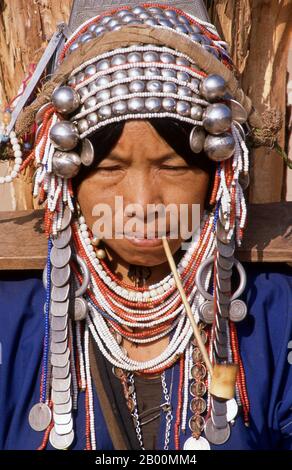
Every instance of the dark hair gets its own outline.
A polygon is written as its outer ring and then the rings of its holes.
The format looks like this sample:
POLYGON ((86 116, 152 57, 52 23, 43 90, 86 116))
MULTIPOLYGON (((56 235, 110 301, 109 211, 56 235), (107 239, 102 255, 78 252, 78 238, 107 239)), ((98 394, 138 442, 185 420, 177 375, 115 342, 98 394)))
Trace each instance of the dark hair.
MULTIPOLYGON (((208 204, 213 185, 216 168, 215 163, 208 158, 203 151, 199 154, 194 154, 191 149, 189 143, 189 138, 193 125, 189 123, 181 122, 174 119, 166 118, 154 118, 148 120, 157 132, 175 151, 179 155, 191 166, 195 166, 201 169, 210 175, 209 187, 206 199, 206 207, 208 204)), ((89 167, 82 166, 78 175, 72 180, 75 188, 89 175, 100 162, 103 159, 110 153, 117 143, 122 133, 126 121, 121 122, 108 125, 100 129, 88 137, 95 149, 95 155, 93 164, 89 167)))

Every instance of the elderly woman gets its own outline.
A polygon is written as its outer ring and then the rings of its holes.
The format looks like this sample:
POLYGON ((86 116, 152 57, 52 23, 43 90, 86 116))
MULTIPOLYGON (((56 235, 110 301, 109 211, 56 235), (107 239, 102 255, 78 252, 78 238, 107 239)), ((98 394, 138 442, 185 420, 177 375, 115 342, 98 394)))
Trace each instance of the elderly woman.
POLYGON ((16 132, 9 135, 16 158, 15 168, 2 182, 10 182, 26 164, 35 164, 34 194, 45 207, 45 228, 48 239, 48 259, 42 280, 37 273, 4 275, 0 283, 3 363, 1 367, 1 410, 0 445, 2 449, 163 449, 167 450, 226 449, 292 449, 292 374, 287 359, 287 345, 292 336, 291 301, 292 278, 284 267, 244 267, 234 258, 235 244, 241 242, 246 222, 246 209, 243 191, 248 183, 248 152, 245 141, 248 120, 251 127, 256 126, 256 113, 234 78, 232 64, 225 47, 213 26, 165 4, 121 8, 90 19, 69 38, 61 54, 59 69, 25 113, 27 125, 34 119, 38 126, 33 152, 23 162, 16 132), (172 258, 167 252, 167 246, 172 254, 191 312, 201 336, 195 337, 186 305, 175 281, 175 271, 168 266, 172 258))

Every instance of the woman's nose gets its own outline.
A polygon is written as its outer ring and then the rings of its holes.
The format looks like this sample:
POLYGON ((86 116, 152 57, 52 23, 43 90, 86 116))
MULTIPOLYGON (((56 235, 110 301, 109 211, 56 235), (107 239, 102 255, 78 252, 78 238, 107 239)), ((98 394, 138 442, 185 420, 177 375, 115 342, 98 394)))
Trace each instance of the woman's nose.
POLYGON ((136 205, 146 213, 147 210, 149 210, 149 205, 155 205, 163 203, 163 196, 162 189, 157 183, 153 175, 150 171, 137 170, 132 172, 127 181, 125 190, 124 199, 124 203, 128 205, 136 205))

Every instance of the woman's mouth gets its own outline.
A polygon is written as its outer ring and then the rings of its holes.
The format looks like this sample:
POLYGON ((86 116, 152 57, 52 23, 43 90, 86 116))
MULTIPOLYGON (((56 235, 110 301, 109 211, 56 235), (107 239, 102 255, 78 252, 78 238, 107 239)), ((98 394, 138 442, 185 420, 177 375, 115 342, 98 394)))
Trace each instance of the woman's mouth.
POLYGON ((138 233, 134 232, 136 233, 124 234, 125 238, 133 245, 137 247, 154 247, 162 245, 162 236, 166 236, 168 239, 170 235, 170 232, 165 232, 162 234, 144 234, 138 233))

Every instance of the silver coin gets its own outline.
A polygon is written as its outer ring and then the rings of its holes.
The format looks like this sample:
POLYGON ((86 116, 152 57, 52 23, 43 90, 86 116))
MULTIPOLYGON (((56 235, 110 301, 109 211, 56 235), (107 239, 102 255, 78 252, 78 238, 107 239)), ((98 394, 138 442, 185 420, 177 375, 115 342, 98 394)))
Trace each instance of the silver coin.
POLYGON ((248 117, 247 112, 243 106, 240 103, 233 99, 229 99, 227 104, 231 109, 232 115, 232 119, 242 124, 246 122, 248 117))
POLYGON ((221 242, 225 244, 229 244, 229 239, 227 238, 228 234, 228 232, 226 231, 219 218, 218 219, 216 227, 216 234, 218 238, 221 242))
POLYGON ((52 415, 51 410, 47 404, 43 403, 36 403, 31 409, 29 415, 29 423, 32 429, 39 432, 45 430, 49 425, 51 421, 52 415))
POLYGON ((227 404, 227 420, 228 422, 232 421, 237 417, 238 413, 238 405, 235 399, 233 398, 229 400, 228 400, 226 404, 227 404))
POLYGON ((183 450, 188 450, 186 451, 193 450, 210 450, 210 445, 208 441, 204 437, 200 437, 197 439, 193 438, 195 437, 189 437, 185 442, 183 448, 183 450))
POLYGON ((69 281, 71 272, 69 263, 62 268, 59 268, 53 267, 51 273, 51 280, 54 286, 59 287, 61 287, 65 285, 69 281))
POLYGON ((221 429, 216 429, 213 424, 211 418, 210 418, 206 421, 205 428, 205 435, 207 439, 207 440, 215 445, 221 445, 228 441, 228 440, 230 436, 230 427, 228 423, 225 428, 221 429))
POLYGON ((66 247, 61 249, 57 249, 54 245, 51 251, 50 257, 52 265, 58 268, 61 268, 68 264, 70 260, 71 256, 71 248, 69 245, 66 247))
POLYGON ((67 403, 61 404, 54 404, 53 409, 54 413, 59 414, 66 414, 71 412, 72 408, 72 398, 71 396, 69 400, 67 403))
POLYGON ((228 357, 228 351, 227 346, 224 346, 220 344, 216 341, 214 343, 215 349, 216 355, 217 353, 218 358, 223 359, 227 359, 228 357))
POLYGON ((232 256, 233 256, 235 249, 235 245, 233 241, 232 241, 227 244, 223 243, 217 238, 216 240, 217 248, 221 256, 226 257, 224 258, 229 258, 232 256))
POLYGON ((240 174, 239 179, 239 183, 241 186, 243 190, 245 190, 249 187, 250 183, 250 177, 248 173, 246 174, 240 174))
POLYGON ((217 269, 218 277, 225 280, 230 279, 232 275, 232 270, 226 270, 222 268, 219 264, 218 262, 216 268, 217 269))
POLYGON ((86 166, 90 166, 93 163, 94 159, 94 149, 93 145, 89 139, 84 139, 82 143, 82 147, 80 156, 82 164, 86 166))
POLYGON ((217 258, 219 266, 226 270, 231 271, 234 264, 234 257, 232 256, 227 258, 223 256, 219 253, 217 254, 217 258))
POLYGON ((61 227, 61 230, 65 230, 70 224, 72 219, 72 213, 69 207, 67 206, 66 206, 63 212, 61 227))
MULTIPOLYGON (((62 302, 58 302, 53 300, 51 302, 51 314, 56 317, 63 317, 67 315, 69 307, 69 299, 67 298, 66 300, 62 302)), ((65 326, 64 328, 61 329, 65 329, 65 326)))
POLYGON ((68 347, 64 354, 54 354, 54 352, 51 356, 51 363, 53 366, 60 367, 65 367, 69 359, 70 353, 68 347))
POLYGON ((64 340, 66 341, 55 343, 52 339, 51 344, 51 353, 56 354, 64 354, 66 350, 67 346, 67 340, 64 340))
POLYGON ((70 390, 69 389, 71 385, 71 374, 69 374, 67 378, 63 379, 61 379, 53 378, 52 383, 52 388, 56 391, 64 392, 68 390, 70 390))
POLYGON ((80 321, 86 318, 88 310, 88 306, 86 301, 84 298, 80 297, 79 297, 75 299, 74 308, 74 320, 76 321, 80 321))
POLYGON ((227 424, 228 424, 226 415, 215 415, 211 409, 211 419, 213 424, 216 429, 222 429, 226 428, 227 424))
POLYGON ((53 415, 54 423, 58 425, 64 425, 69 423, 72 419, 72 415, 70 412, 65 414, 58 414, 55 412, 53 412, 53 415))
POLYGON ((54 426, 55 430, 57 434, 62 436, 63 435, 68 435, 73 429, 73 421, 72 419, 68 422, 70 423, 59 425, 55 423, 54 426))
POLYGON ((38 126, 41 124, 44 118, 44 115, 45 113, 52 104, 53 103, 49 102, 41 106, 36 114, 35 119, 36 122, 38 126))
POLYGON ((49 439, 51 444, 55 449, 62 450, 68 449, 72 443, 74 439, 74 433, 73 429, 69 434, 63 435, 58 435, 55 430, 54 428, 53 428, 50 433, 49 439))
POLYGON ((70 369, 70 363, 68 362, 65 367, 59 367, 53 366, 52 370, 52 374, 53 378, 58 378, 63 379, 67 377, 68 377, 70 369))
POLYGON ((71 394, 71 390, 70 389, 66 391, 57 391, 53 389, 52 390, 52 402, 55 404, 64 404, 68 402, 70 398, 71 394))
POLYGON ((231 301, 229 313, 230 319, 231 320, 235 322, 238 322, 243 321, 247 314, 247 307, 245 303, 241 300, 239 299, 238 299, 231 301))
POLYGON ((223 293, 227 293, 231 291, 231 285, 230 278, 226 279, 220 278, 217 273, 217 275, 216 277, 218 289, 223 293))
POLYGON ((199 313, 200 319, 204 322, 208 324, 212 324, 214 320, 215 317, 214 312, 214 305, 213 301, 206 300, 199 308, 199 313))
POLYGON ((67 314, 63 316, 52 316, 51 323, 51 329, 55 331, 62 331, 66 328, 68 320, 67 314))
POLYGON ((65 303, 68 298, 70 287, 70 286, 71 285, 67 284, 61 287, 53 286, 51 292, 51 298, 54 302, 65 303))
POLYGON ((53 245, 57 248, 65 248, 70 242, 72 235, 72 230, 70 224, 66 229, 59 232, 57 236, 57 237, 52 239, 53 245))
POLYGON ((68 329, 67 326, 64 330, 60 331, 51 331, 52 342, 53 340, 55 343, 64 342, 68 336, 68 329))
POLYGON ((227 404, 226 400, 219 400, 219 399, 212 396, 211 397, 211 406, 213 411, 215 415, 220 416, 227 415, 227 404))

